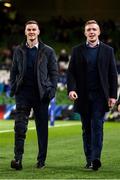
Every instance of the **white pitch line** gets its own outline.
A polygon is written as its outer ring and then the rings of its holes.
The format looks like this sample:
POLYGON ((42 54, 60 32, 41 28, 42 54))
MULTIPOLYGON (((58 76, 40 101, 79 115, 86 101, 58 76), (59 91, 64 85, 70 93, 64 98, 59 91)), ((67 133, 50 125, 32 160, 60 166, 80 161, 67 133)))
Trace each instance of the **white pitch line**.
MULTIPOLYGON (((50 126, 49 124, 49 128, 63 127, 68 126, 72 126, 81 125, 81 122, 76 122, 78 123, 74 123, 62 124, 57 124, 54 126, 50 126)), ((4 133, 13 132, 15 130, 12 129, 10 130, 0 130, 0 133, 4 133)), ((36 127, 32 127, 28 128, 28 130, 34 130, 35 128, 36 127)))

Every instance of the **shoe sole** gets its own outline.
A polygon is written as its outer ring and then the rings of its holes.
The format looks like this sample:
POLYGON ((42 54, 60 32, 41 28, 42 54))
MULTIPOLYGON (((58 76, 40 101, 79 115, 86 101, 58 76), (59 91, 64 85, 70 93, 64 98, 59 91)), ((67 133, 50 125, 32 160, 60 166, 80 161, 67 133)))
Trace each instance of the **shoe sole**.
POLYGON ((43 169, 45 168, 45 165, 41 167, 38 166, 37 168, 42 170, 43 169))

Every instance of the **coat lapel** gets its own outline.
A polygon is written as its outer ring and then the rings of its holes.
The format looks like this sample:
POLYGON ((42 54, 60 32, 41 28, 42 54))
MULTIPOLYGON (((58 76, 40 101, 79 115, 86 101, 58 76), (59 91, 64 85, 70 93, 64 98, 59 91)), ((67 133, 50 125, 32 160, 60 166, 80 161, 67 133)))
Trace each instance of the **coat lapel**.
POLYGON ((103 55, 104 53, 103 52, 104 50, 102 42, 100 42, 100 43, 97 56, 97 61, 98 69, 100 70, 105 63, 103 62, 105 59, 103 55))
POLYGON ((80 49, 80 53, 82 57, 82 58, 86 63, 87 61, 87 54, 86 56, 87 52, 86 44, 85 43, 81 45, 80 49))

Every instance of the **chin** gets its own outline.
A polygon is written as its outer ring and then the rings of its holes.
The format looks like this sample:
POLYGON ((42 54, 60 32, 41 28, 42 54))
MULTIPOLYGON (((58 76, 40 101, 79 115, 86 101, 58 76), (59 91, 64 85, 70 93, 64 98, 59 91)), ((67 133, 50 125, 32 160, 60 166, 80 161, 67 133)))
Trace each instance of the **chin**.
POLYGON ((93 38, 89 40, 92 42, 95 42, 97 40, 93 38))

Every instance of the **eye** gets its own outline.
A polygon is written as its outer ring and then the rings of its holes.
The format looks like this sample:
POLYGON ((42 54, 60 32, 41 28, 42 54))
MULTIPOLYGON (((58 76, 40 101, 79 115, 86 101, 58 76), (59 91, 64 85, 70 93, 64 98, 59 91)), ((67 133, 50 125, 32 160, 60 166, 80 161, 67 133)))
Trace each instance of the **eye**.
POLYGON ((88 31, 92 30, 90 29, 90 28, 86 30, 88 31))
POLYGON ((36 31, 35 27, 34 29, 31 30, 36 31))
POLYGON ((31 29, 29 28, 26 30, 30 32, 31 31, 36 31, 36 29, 35 28, 31 29))
POLYGON ((88 28, 87 31, 88 32, 92 30, 94 31, 98 31, 97 30, 96 28, 88 28))

